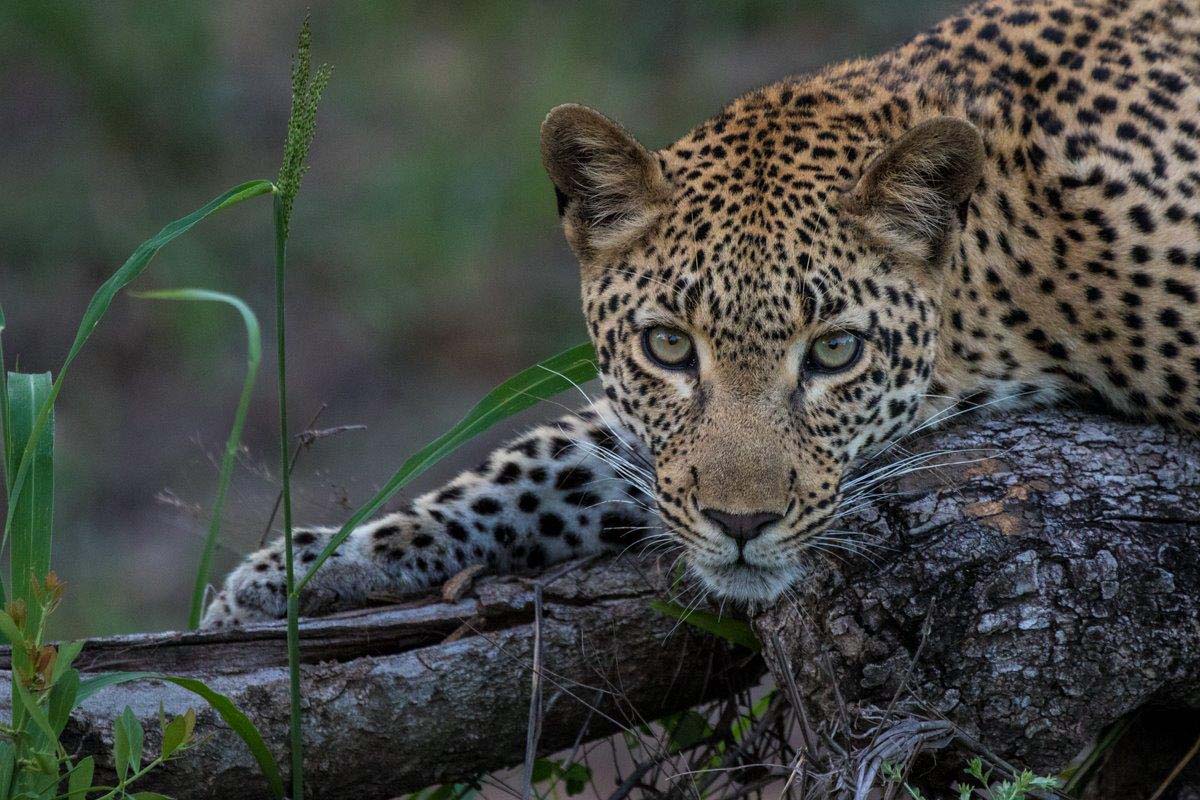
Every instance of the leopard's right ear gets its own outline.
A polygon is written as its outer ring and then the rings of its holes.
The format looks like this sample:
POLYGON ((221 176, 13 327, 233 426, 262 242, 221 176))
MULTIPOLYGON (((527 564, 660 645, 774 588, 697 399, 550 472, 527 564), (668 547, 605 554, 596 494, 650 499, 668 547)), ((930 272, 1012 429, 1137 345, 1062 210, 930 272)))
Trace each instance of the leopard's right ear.
POLYGON ((554 185, 566 238, 585 267, 599 256, 613 253, 631 245, 653 224, 666 207, 671 188, 656 158, 619 125, 596 111, 580 105, 568 104, 553 108, 541 126, 541 148, 544 167, 554 185))

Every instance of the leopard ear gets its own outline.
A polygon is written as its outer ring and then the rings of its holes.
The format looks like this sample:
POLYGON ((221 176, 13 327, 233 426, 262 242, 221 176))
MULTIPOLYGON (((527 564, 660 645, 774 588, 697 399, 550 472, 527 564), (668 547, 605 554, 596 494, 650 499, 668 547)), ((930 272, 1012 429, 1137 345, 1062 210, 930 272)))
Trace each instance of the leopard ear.
POLYGON ((856 185, 843 203, 842 208, 857 217, 869 235, 900 255, 933 266, 940 266, 945 258, 958 211, 968 199, 980 181, 985 154, 983 141, 977 129, 966 120, 940 116, 914 126, 870 162, 856 185))
POLYGON ((582 263, 587 264, 597 256, 627 247, 644 233, 664 210, 670 187, 656 158, 619 125, 594 110, 576 104, 566 104, 553 108, 541 126, 541 149, 544 166, 555 188, 566 237, 582 263))

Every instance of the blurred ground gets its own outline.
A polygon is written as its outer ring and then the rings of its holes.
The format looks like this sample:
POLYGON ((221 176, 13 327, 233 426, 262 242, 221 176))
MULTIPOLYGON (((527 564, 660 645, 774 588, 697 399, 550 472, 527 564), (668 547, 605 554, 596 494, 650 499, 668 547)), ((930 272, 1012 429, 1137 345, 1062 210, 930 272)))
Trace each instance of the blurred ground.
MULTIPOLYGON (((528 364, 584 337, 574 265, 557 229, 552 192, 540 169, 536 130, 547 109, 562 101, 585 102, 620 120, 651 147, 664 145, 744 90, 842 58, 872 54, 926 27, 959 5, 945 0, 887 3, 865 0, 609 3, 362 3, 312 2, 315 57, 336 67, 293 226, 289 302, 292 415, 298 427, 324 405, 320 426, 363 422, 370 430, 327 439, 303 456, 298 471, 297 520, 335 523, 385 479, 405 456, 452 423, 490 386, 528 364)), ((307 2, 15 2, 0 3, 0 296, 7 317, 6 356, 25 370, 57 369, 90 293, 148 235, 231 185, 274 174, 287 111, 289 58, 307 2)), ((59 404, 56 567, 71 587, 54 634, 73 636, 182 626, 205 517, 215 479, 214 456, 226 434, 243 369, 242 333, 225 309, 156 304, 121 296, 70 375, 59 404)), ((272 325, 270 202, 261 200, 217 217, 161 255, 138 287, 201 286, 239 293, 272 325)), ((273 500, 274 390, 268 352, 246 438, 247 452, 230 500, 219 571, 257 543, 273 500)), ((480 441, 421 480, 418 490, 475 461, 488 444, 480 441)))

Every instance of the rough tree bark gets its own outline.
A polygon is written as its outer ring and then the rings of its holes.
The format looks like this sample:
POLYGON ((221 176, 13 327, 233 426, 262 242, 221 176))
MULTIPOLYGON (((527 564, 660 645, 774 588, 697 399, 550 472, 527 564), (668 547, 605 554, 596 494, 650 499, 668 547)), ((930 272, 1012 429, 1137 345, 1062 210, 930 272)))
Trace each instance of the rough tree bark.
MULTIPOLYGON (((900 689, 927 713, 945 714, 1004 758, 1044 769, 1058 769, 1112 721, 1142 706, 1194 709, 1200 692, 1200 439, 1154 426, 1074 412, 1040 412, 976 420, 907 447, 971 451, 944 457, 945 465, 905 477, 888 497, 844 526, 881 537, 869 557, 835 558, 817 568, 801 599, 780 604, 754 620, 762 639, 783 644, 766 659, 781 685, 790 670, 815 717, 837 713, 840 702, 888 707, 900 689)), ((311 621, 305 625, 308 775, 321 796, 391 797, 422 785, 519 763, 523 756, 534 636, 532 582, 512 578, 483 580, 472 599, 311 621)), ((613 731, 615 721, 653 717, 755 681, 762 663, 687 629, 649 610, 647 600, 667 585, 660 570, 628 560, 574 569, 545 588, 542 640, 547 713, 541 740, 543 753, 571 745, 586 722, 589 738, 613 731), (599 697, 601 713, 587 712, 599 697)), ((98 640, 86 647, 81 665, 91 670, 146 668, 201 675, 232 696, 262 729, 281 761, 287 736, 283 630, 269 625, 233 635, 166 634, 98 640)), ((161 774, 159 788, 184 798, 244 796, 262 785, 245 749, 206 713, 207 745, 161 774)), ((160 698, 172 712, 197 703, 172 687, 133 685, 108 689, 86 704, 69 729, 79 748, 102 755, 112 736, 108 721, 127 703, 146 720, 155 718, 160 698)), ((1174 722, 1136 726, 1130 759, 1165 770, 1199 730, 1174 722)), ((1138 797, 1113 788, 1104 797, 1138 797)))
MULTIPOLYGON (((488 578, 476 584, 472 598, 363 611, 307 621, 302 625, 306 784, 316 797, 393 798, 434 783, 474 778, 482 772, 521 763, 525 752, 535 634, 540 627, 543 717, 539 746, 541 754, 568 748, 580 737, 594 738, 752 686, 766 672, 761 659, 652 610, 648 601, 665 593, 669 581, 659 564, 629 559, 622 562, 566 565, 536 578, 488 578), (536 594, 541 593, 540 626, 535 621, 536 594)), ((288 693, 284 628, 274 624, 253 626, 238 632, 141 634, 88 641, 76 664, 88 675, 119 670, 146 670, 199 677, 234 701, 259 728, 280 765, 287 765, 288 693)), ((153 789, 185 800, 269 797, 267 786, 246 747, 200 699, 172 685, 153 681, 110 686, 85 702, 70 720, 64 739, 69 751, 96 755, 99 770, 112 774, 112 721, 128 704, 147 729, 147 752, 157 752, 159 703, 171 716, 193 707, 199 712, 198 735, 209 740, 148 777, 138 789, 153 789)), ((0 718, 10 714, 9 697, 0 697, 0 718)))
MULTIPOLYGON (((778 637, 784 655, 768 652, 768 663, 777 677, 790 668, 818 715, 834 713, 839 701, 830 688, 836 682, 845 702, 887 707, 898 692, 959 724, 1002 757, 1051 772, 1062 767, 1110 723, 1146 705, 1193 710, 1200 702, 1200 438, 1154 426, 1073 412, 1041 412, 979 421, 933 436, 922 447, 978 450, 944 457, 948 463, 977 460, 918 473, 901 480, 897 496, 885 499, 849 526, 881 537, 870 558, 835 559, 820 567, 801 602, 780 604, 755 620, 761 638, 778 637)), ((1196 736, 1195 726, 1143 725, 1134 739, 1142 780, 1165 773, 1196 736)), ((1145 789, 1125 795, 1112 788, 1103 797, 1145 797, 1145 789)))

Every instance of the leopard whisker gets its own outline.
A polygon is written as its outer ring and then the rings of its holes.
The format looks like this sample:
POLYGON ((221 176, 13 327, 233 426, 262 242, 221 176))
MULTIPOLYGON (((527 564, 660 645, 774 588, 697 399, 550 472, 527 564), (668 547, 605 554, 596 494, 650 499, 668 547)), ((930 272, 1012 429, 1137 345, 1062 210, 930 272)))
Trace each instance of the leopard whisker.
POLYGON ((927 463, 945 456, 976 452, 993 454, 998 451, 993 448, 944 448, 936 450, 924 452, 892 462, 857 476, 843 483, 843 488, 872 487, 886 480, 903 476, 933 466, 956 466, 986 460, 986 456, 966 461, 934 464, 927 463))
POLYGON ((620 476, 648 495, 653 496, 654 492, 653 477, 611 451, 592 444, 580 441, 575 444, 587 455, 608 465, 620 476))
MULTIPOLYGON (((653 468, 630 443, 610 424, 603 410, 599 407, 594 399, 575 381, 559 371, 543 366, 544 370, 561 378, 573 387, 584 399, 600 424, 605 428, 611 438, 635 453, 638 458, 643 461, 648 468, 653 468)), ((569 413, 573 414, 586 424, 588 421, 572 409, 569 413)))
MULTIPOLYGON (((992 399, 984 403, 970 403, 970 396, 963 396, 958 398, 945 408, 936 412, 917 426, 895 439, 885 447, 871 455, 868 461, 874 460, 886 454, 892 447, 929 429, 943 424, 964 414, 980 411, 994 405, 1000 404, 1026 396, 1036 394, 1040 389, 1032 389, 1026 391, 1013 393, 992 399), (971 405, 961 408, 956 407, 967 403, 971 405)), ((948 398, 952 396, 932 394, 926 394, 922 397, 948 398)))
MULTIPOLYGON (((867 552, 847 545, 843 542, 836 540, 827 540, 816 538, 806 541, 804 549, 820 551, 830 555, 836 555, 836 550, 857 557, 863 558, 875 568, 879 567, 879 562, 867 552)), ((845 559, 840 559, 845 563, 845 559)))

